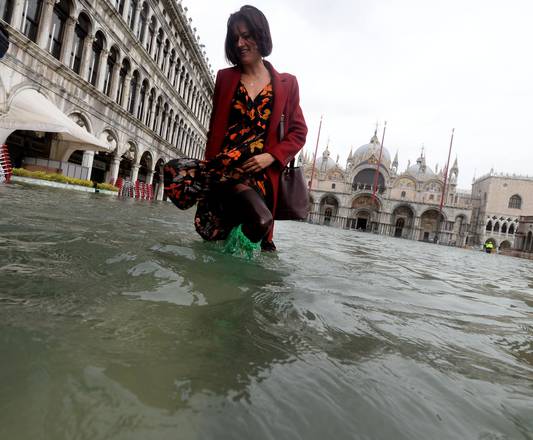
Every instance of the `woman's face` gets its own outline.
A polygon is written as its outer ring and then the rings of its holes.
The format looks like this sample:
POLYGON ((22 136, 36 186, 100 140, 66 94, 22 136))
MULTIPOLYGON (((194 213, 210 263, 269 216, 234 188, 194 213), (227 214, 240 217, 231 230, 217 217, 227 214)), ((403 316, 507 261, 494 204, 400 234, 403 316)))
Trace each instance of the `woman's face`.
POLYGON ((241 65, 246 65, 253 64, 262 59, 256 42, 253 38, 247 26, 244 22, 237 22, 234 29, 234 43, 241 65))

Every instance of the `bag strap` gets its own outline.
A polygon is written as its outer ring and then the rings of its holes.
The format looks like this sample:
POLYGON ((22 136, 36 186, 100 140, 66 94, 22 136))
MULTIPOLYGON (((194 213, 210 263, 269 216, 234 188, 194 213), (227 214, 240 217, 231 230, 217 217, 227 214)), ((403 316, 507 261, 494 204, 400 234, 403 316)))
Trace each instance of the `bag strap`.
MULTIPOLYGON (((279 130, 279 140, 280 142, 284 139, 285 135, 285 126, 286 114, 282 113, 280 121, 279 130)), ((293 158, 290 163, 290 164, 285 167, 286 168, 295 168, 295 158, 293 158)))

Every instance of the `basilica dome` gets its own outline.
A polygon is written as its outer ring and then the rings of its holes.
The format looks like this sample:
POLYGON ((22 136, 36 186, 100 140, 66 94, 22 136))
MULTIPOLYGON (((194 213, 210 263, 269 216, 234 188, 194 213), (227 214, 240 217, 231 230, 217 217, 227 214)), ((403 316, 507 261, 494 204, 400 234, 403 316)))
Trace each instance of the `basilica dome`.
MULTIPOLYGON (((356 165, 362 162, 369 161, 378 163, 379 158, 381 145, 378 139, 376 134, 374 134, 369 143, 359 147, 353 154, 353 160, 356 165), (372 156, 375 158, 371 160, 372 156)), ((386 167, 390 167, 391 163, 391 158, 390 154, 386 148, 384 147, 382 151, 381 163, 386 167)))
POLYGON ((328 171, 336 167, 337 165, 335 161, 331 158, 329 157, 323 158, 325 157, 319 157, 316 161, 316 168, 322 171, 328 171))
POLYGON ((426 166, 425 158, 426 157, 422 156, 417 159, 416 163, 408 167, 405 174, 409 174, 417 180, 427 180, 438 177, 435 173, 431 168, 426 166))
POLYGON ((321 157, 317 158, 315 166, 316 166, 316 169, 321 170, 319 171, 325 172, 329 171, 336 167, 337 167, 337 163, 330 157, 329 147, 326 147, 326 149, 323 153, 321 157))

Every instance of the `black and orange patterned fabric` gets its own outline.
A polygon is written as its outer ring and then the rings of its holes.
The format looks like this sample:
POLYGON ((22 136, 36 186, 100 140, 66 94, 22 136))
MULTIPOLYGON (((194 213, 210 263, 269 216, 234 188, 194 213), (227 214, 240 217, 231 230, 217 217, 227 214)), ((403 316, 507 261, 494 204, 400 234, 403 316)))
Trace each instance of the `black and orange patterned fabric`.
POLYGON ((263 152, 273 101, 272 85, 268 84, 254 99, 250 97, 244 85, 239 83, 232 101, 228 127, 221 152, 210 161, 186 158, 173 160, 164 165, 164 185, 166 194, 179 209, 187 209, 198 203, 195 219, 195 229, 206 240, 224 240, 235 225, 231 223, 229 214, 224 212, 224 205, 221 201, 221 195, 232 186, 242 183, 256 190, 267 202, 270 198, 270 190, 265 171, 252 174, 242 172, 240 167, 249 158, 263 152))

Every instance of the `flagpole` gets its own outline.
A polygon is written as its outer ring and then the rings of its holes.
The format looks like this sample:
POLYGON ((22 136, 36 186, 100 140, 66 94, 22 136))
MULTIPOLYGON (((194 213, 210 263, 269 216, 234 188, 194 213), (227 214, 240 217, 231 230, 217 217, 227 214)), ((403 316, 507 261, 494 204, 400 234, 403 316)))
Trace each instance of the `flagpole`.
POLYGON ((311 176, 309 183, 309 190, 311 190, 312 182, 314 177, 316 161, 317 157, 319 142, 321 130, 322 123, 323 119, 323 115, 321 115, 321 117, 318 132, 316 144, 313 161, 312 167, 311 176))
POLYGON ((455 131, 454 127, 452 130, 449 148, 449 150, 447 162, 444 175, 444 183, 442 192, 441 197, 439 211, 442 216, 442 211, 446 193, 448 177, 449 165, 451 154, 454 136, 454 129, 455 131))
POLYGON ((376 194, 379 176, 379 169, 381 164, 383 148, 387 122, 385 120, 382 136, 382 141, 381 141, 379 157, 374 178, 374 180, 372 198, 377 201, 377 198, 376 194))

